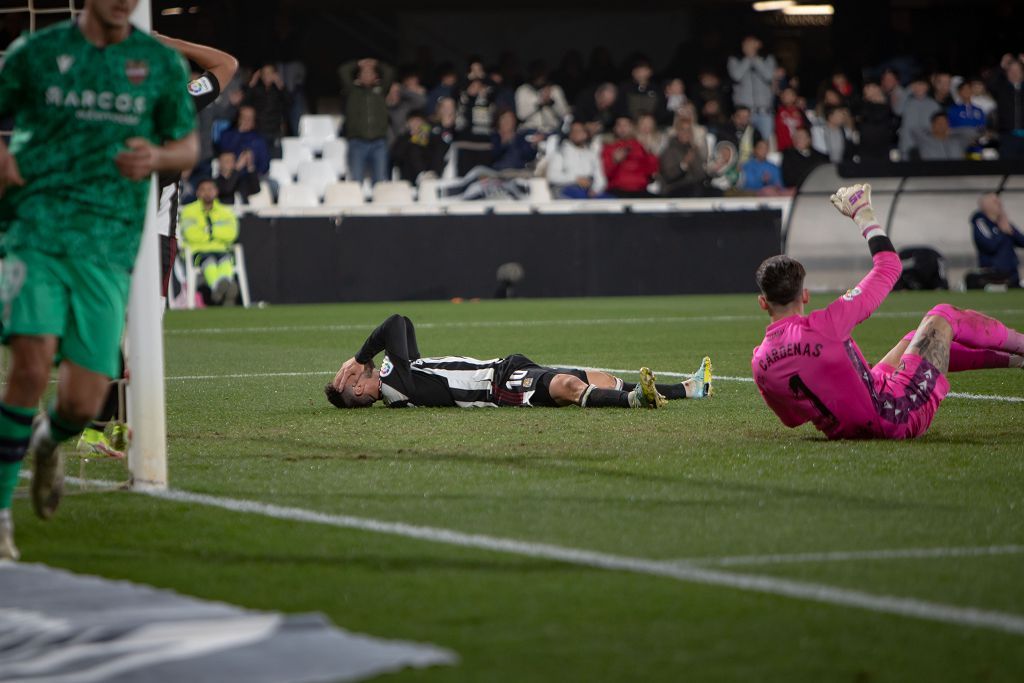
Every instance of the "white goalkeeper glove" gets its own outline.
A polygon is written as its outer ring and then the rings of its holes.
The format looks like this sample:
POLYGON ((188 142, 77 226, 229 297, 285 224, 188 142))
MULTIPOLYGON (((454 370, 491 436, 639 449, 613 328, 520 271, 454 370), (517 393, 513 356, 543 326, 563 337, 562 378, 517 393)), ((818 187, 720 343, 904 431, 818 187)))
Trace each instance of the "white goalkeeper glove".
POLYGON ((865 239, 885 234, 875 217, 870 196, 871 188, 870 184, 856 184, 848 187, 841 187, 830 198, 831 202, 840 213, 853 219, 860 229, 865 239))

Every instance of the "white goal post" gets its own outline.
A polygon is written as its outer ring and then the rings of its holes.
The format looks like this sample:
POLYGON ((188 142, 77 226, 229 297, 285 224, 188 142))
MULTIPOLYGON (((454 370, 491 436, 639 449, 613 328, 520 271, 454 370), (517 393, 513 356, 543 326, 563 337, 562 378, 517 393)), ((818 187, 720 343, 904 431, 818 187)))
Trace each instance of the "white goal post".
MULTIPOLYGON (((165 490, 168 483, 166 436, 164 358, 160 280, 159 243, 156 224, 157 182, 155 174, 151 180, 146 210, 145 227, 132 279, 127 322, 127 364, 130 374, 127 392, 127 413, 132 436, 129 447, 128 460, 132 488, 139 490, 165 490)), ((140 0, 131 20, 139 28, 148 31, 153 27, 150 0, 140 0)))

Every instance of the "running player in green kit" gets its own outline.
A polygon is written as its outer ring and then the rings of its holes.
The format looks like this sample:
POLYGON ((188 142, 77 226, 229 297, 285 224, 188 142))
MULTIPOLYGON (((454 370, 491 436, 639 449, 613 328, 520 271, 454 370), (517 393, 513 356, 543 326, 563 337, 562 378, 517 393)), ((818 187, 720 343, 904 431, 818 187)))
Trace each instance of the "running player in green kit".
POLYGON ((0 316, 3 340, 12 350, 8 381, 0 403, 0 558, 17 559, 10 509, 21 461, 28 451, 35 457, 32 496, 37 514, 47 519, 54 513, 63 491, 63 462, 56 445, 77 436, 102 406, 109 379, 120 375, 119 345, 123 330, 131 276, 143 228, 151 173, 177 172, 194 167, 198 150, 193 103, 182 85, 189 77, 181 56, 129 23, 138 0, 86 0, 84 12, 76 20, 59 24, 14 42, 0 71, 0 114, 15 114, 15 125, 9 151, 0 141, 0 316), (35 416, 55 359, 60 363, 56 400, 43 415, 35 416))

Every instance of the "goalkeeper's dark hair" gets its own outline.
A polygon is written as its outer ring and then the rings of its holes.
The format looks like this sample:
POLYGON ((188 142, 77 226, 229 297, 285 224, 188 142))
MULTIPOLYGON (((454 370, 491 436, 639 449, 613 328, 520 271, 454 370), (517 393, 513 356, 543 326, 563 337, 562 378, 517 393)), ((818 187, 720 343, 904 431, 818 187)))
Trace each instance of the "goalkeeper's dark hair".
POLYGON ((360 396, 356 396, 353 391, 351 386, 347 386, 340 391, 331 384, 327 384, 324 390, 328 401, 337 408, 359 408, 368 407, 375 402, 374 398, 366 394, 360 396))
POLYGON ((802 292, 806 271, 801 263, 786 255, 777 255, 764 260, 756 272, 756 281, 761 292, 770 303, 781 306, 788 305, 798 298, 802 292))

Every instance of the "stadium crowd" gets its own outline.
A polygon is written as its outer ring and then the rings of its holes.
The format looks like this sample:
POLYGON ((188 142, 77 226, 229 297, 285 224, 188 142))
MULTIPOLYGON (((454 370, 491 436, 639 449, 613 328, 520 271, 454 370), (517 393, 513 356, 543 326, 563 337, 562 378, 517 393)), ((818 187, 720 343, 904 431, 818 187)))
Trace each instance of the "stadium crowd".
MULTIPOLYGON (((809 88, 784 69, 757 38, 749 35, 721 68, 699 68, 693 73, 661 73, 642 55, 631 59, 622 78, 600 50, 589 66, 573 51, 553 73, 541 60, 530 63, 523 78, 471 55, 461 70, 448 63, 433 69, 430 80, 417 65, 396 66, 368 57, 338 67, 340 135, 347 142, 345 177, 362 182, 402 179, 414 184, 425 178, 466 178, 490 182, 497 194, 517 177, 546 176, 556 198, 696 197, 729 194, 777 195, 790 193, 816 166, 828 162, 1024 158, 1024 67, 1021 56, 1005 55, 1000 63, 975 74, 915 73, 898 66, 879 65, 855 75, 836 69, 829 80, 809 88)), ((304 65, 293 62, 241 71, 214 106, 201 114, 202 160, 192 179, 213 178, 226 205, 258 192, 263 179, 276 191, 280 178, 271 173, 271 159, 282 157, 282 138, 300 135, 300 119, 309 112, 303 87, 304 65)))

